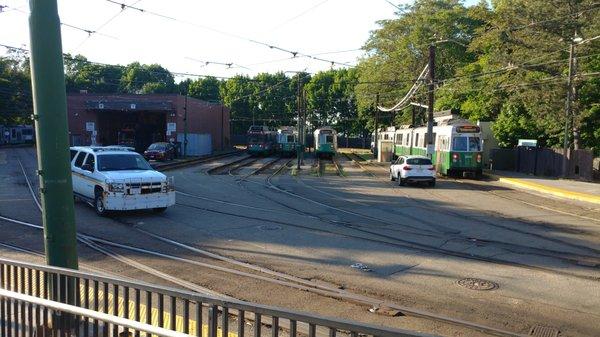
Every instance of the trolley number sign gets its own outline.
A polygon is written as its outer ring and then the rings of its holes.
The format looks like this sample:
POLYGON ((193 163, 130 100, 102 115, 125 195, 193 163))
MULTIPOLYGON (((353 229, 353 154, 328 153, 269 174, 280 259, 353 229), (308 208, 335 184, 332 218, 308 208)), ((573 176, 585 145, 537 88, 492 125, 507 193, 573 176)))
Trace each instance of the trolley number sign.
POLYGON ((334 133, 330 130, 323 130, 319 133, 324 134, 331 134, 334 133))
POLYGON ((456 132, 459 133, 479 133, 480 131, 480 130, 479 126, 469 125, 462 125, 464 126, 459 126, 456 128, 456 132))

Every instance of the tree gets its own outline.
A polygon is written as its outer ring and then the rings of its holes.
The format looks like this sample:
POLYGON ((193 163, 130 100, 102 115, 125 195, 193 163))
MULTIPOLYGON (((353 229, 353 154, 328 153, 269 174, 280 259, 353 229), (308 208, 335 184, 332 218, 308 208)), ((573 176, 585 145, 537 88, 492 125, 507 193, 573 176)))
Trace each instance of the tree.
POLYGON ((8 57, 0 57, 0 124, 8 125, 15 124, 31 124, 30 116, 33 112, 29 67, 28 59, 22 52, 9 52, 8 57))
MULTIPOLYGON (((381 27, 373 32, 364 47, 368 56, 361 61, 358 66, 359 80, 356 89, 358 108, 362 116, 370 121, 369 126, 373 127, 373 117, 367 112, 372 111, 376 94, 379 93, 381 106, 391 106, 407 93, 424 67, 427 63, 429 45, 437 41, 448 41, 436 44, 436 64, 441 65, 436 68, 436 77, 441 79, 454 77, 457 70, 475 60, 475 55, 466 48, 478 28, 482 26, 483 21, 473 15, 457 0, 417 0, 411 5, 404 6, 398 13, 398 19, 379 21, 381 27)), ((391 119, 390 114, 384 114, 383 118, 391 119)))
POLYGON ((121 90, 126 93, 145 93, 174 93, 176 88, 173 75, 168 70, 157 64, 143 65, 137 62, 135 62, 130 64, 124 69, 120 85, 121 90))
POLYGON ((121 79, 123 75, 123 69, 121 66, 98 64, 88 62, 86 58, 80 55, 73 57, 67 55, 65 58, 65 79, 67 92, 79 92, 81 89, 91 93, 120 93, 121 79))
POLYGON ((252 80, 246 76, 238 75, 229 79, 222 84, 220 88, 220 96, 224 104, 230 108, 230 117, 232 121, 232 130, 233 134, 244 134, 247 130, 252 120, 252 112, 257 108, 251 104, 253 104, 250 98, 253 94, 253 87, 252 80))
POLYGON ((204 78, 200 78, 196 80, 189 83, 189 87, 187 93, 190 96, 199 99, 207 101, 215 102, 220 101, 220 88, 221 82, 214 77, 208 77, 204 78))

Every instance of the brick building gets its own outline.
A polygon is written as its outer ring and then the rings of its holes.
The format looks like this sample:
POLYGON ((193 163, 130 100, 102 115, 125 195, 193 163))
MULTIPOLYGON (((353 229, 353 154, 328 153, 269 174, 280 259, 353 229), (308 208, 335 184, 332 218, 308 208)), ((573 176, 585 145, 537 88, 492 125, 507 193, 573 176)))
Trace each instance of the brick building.
POLYGON ((72 145, 112 145, 119 144, 135 147, 137 151, 142 151, 153 142, 164 141, 173 141, 179 144, 182 152, 184 147, 183 143, 187 133, 188 144, 187 155, 199 155, 229 147, 230 143, 230 118, 229 109, 218 103, 212 103, 176 94, 96 94, 79 93, 67 95, 68 118, 70 141, 72 145))

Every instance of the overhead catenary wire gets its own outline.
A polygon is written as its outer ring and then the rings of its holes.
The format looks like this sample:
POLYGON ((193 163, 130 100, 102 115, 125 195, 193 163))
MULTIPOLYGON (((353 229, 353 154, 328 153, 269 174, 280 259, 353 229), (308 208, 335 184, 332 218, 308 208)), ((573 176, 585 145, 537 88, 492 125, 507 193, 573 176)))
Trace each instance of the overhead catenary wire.
POLYGON ((351 64, 344 62, 340 62, 323 58, 305 53, 288 49, 272 44, 229 32, 185 20, 135 6, 126 4, 115 0, 104 0, 107 2, 121 6, 121 8, 127 8, 138 11, 138 12, 162 18, 168 20, 184 24, 230 37, 266 47, 270 49, 277 50, 290 54, 295 57, 304 57, 323 62, 329 63, 332 65, 337 65, 351 67, 351 64))
MULTIPOLYGON (((80 31, 84 33, 88 34, 88 37, 95 34, 100 35, 113 39, 118 39, 117 37, 101 33, 96 30, 88 29, 89 28, 84 28, 74 25, 67 23, 61 21, 60 24, 65 27, 80 31)), ((12 7, 4 5, 0 5, 1 8, 7 8, 13 11, 15 11, 22 14, 29 15, 29 12, 20 9, 15 7, 12 7)))

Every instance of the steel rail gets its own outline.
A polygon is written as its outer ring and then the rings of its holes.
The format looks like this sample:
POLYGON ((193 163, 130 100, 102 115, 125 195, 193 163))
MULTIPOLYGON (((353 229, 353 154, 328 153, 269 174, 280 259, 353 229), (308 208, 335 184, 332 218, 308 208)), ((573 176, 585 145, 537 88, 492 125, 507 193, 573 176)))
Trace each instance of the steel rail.
POLYGON ((249 160, 238 163, 230 168, 229 168, 228 172, 227 172, 229 176, 235 176, 234 172, 235 172, 241 169, 242 168, 253 164, 259 160, 259 158, 254 158, 250 157, 249 160))
MULTIPOLYGON (((416 311, 409 309, 403 308, 405 309, 398 309, 404 312, 408 312, 414 315, 419 315, 419 313, 420 312, 416 311)), ((431 315, 429 314, 430 315, 419 316, 422 317, 432 319, 431 315)), ((466 325, 464 321, 459 324, 463 325, 468 326, 469 322, 465 322, 467 323, 466 325)), ((477 326, 475 327, 471 326, 469 327, 475 328, 479 330, 482 326, 477 326)), ((518 334, 509 333, 508 335, 515 336, 518 334)), ((396 305, 392 304, 391 305, 390 307, 394 307, 396 305)), ((437 320, 441 320, 439 316, 437 320)), ((486 327, 485 327, 486 329, 488 328, 486 327)), ((452 322, 447 322, 450 323, 452 322)))
MULTIPOLYGON (((477 218, 464 215, 445 209, 444 210, 432 207, 422 200, 416 199, 406 193, 401 193, 397 188, 392 190, 399 193, 403 196, 417 203, 421 204, 423 208, 436 213, 455 217, 471 221, 482 222, 490 226, 500 228, 504 230, 514 231, 524 235, 528 235, 533 236, 539 239, 550 241, 580 250, 584 250, 592 252, 596 254, 600 254, 600 250, 590 247, 566 242, 560 239, 552 238, 517 228, 503 225, 488 221, 480 217, 477 218)), ((517 219, 516 221, 520 222, 527 226, 541 226, 538 224, 525 223, 517 219)), ((576 217, 582 217, 571 213, 570 215, 576 217)), ((382 178, 376 177, 377 180, 384 181, 382 178)), ((515 222, 515 219, 513 219, 502 217, 515 222)), ((515 199, 504 198, 512 201, 515 199)), ((498 196, 497 194, 493 193, 494 195, 498 196)), ((479 192, 486 193, 481 191, 479 192)), ((385 181, 386 185, 387 181, 385 181)))
POLYGON ((169 163, 161 165, 156 166, 156 171, 167 171, 205 163, 218 159, 230 157, 241 153, 243 151, 237 150, 226 153, 210 156, 193 159, 181 162, 169 163))
POLYGON ((85 273, 75 270, 40 265, 0 258, 0 264, 11 265, 18 267, 38 270, 48 273, 74 277, 82 279, 92 279, 96 281, 116 285, 125 288, 138 289, 173 297, 180 298, 199 303, 204 303, 243 311, 247 313, 257 313, 263 315, 282 318, 327 327, 348 331, 353 331, 364 334, 385 337, 425 337, 431 335, 391 328, 384 328, 370 324, 361 324, 345 320, 329 318, 308 313, 290 310, 286 310, 271 306, 247 302, 235 299, 229 299, 202 294, 179 289, 152 285, 141 281, 131 282, 117 277, 110 278, 101 274, 89 273, 85 273))
POLYGON ((245 156, 241 158, 227 163, 216 166, 205 171, 206 173, 210 175, 214 174, 214 172, 217 172, 230 166, 234 165, 250 158, 250 156, 245 156))
MULTIPOLYGON (((312 292, 320 292, 324 295, 334 296, 335 295, 344 297, 345 300, 360 301, 362 300, 364 304, 375 305, 378 303, 385 303, 385 306, 399 310, 404 313, 412 316, 436 320, 481 331, 497 334, 504 336, 519 336, 517 334, 499 329, 461 320, 458 320, 444 316, 422 311, 418 309, 410 308, 397 305, 393 303, 386 303, 376 299, 371 299, 360 295, 350 294, 337 294, 321 290, 315 290, 312 292)), ((86 235, 85 239, 97 240, 97 238, 90 237, 86 235)), ((106 240, 102 240, 106 244, 117 244, 106 240)), ((133 249, 122 244, 120 248, 127 249, 133 249)), ((279 172, 278 169, 271 177, 279 172)), ((37 225, 29 224, 35 227, 37 225)), ((104 250, 103 253, 107 254, 104 250)))
POLYGON ((236 181, 245 180, 251 176, 254 175, 258 174, 263 171, 274 165, 274 164, 282 159, 283 158, 276 158, 275 160, 269 161, 265 163, 262 163, 262 165, 251 172, 245 175, 238 179, 236 181))

